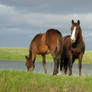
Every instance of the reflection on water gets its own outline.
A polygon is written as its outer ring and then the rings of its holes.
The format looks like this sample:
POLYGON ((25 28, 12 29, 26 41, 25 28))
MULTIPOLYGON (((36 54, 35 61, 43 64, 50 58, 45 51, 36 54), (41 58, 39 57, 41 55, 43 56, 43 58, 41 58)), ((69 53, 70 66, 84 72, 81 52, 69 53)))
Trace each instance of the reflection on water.
MULTIPOLYGON (((0 69, 7 69, 20 70, 25 70, 26 71, 27 70, 25 64, 25 62, 21 61, 0 61, 0 69)), ((83 63, 82 71, 82 75, 92 75, 92 65, 84 64, 83 63)), ((34 72, 39 73, 44 73, 43 66, 41 62, 40 63, 36 62, 35 67, 35 68, 34 72)), ((47 63, 47 72, 49 73, 53 73, 53 63, 47 63)), ((73 66, 73 75, 78 75, 79 74, 78 70, 78 66, 79 65, 75 64, 73 66)))

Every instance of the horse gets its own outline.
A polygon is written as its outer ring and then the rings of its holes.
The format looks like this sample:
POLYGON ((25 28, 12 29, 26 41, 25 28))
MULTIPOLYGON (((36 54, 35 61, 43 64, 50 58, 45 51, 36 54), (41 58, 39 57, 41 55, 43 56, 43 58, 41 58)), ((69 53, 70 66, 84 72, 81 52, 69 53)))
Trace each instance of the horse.
POLYGON ((69 75, 72 75, 72 67, 75 60, 76 59, 78 59, 79 63, 78 61, 79 72, 79 75, 81 75, 82 61, 83 56, 85 51, 85 45, 82 34, 82 30, 80 26, 80 20, 79 20, 76 22, 75 23, 73 19, 72 22, 71 31, 71 35, 64 36, 63 39, 63 49, 61 57, 62 57, 61 60, 60 65, 60 69, 61 71, 63 67, 64 71, 64 73, 67 74, 67 68, 69 68, 69 75))
POLYGON ((58 72, 59 64, 61 59, 61 55, 63 47, 63 39, 62 34, 59 30, 55 29, 48 29, 45 33, 41 33, 36 35, 31 42, 29 50, 29 56, 25 56, 26 60, 27 71, 33 71, 35 67, 35 60, 37 55, 41 55, 42 57, 42 62, 45 74, 46 72, 47 74, 46 63, 45 58, 46 54, 50 54, 49 53, 52 55, 54 62, 54 66, 53 75, 56 75, 58 72))

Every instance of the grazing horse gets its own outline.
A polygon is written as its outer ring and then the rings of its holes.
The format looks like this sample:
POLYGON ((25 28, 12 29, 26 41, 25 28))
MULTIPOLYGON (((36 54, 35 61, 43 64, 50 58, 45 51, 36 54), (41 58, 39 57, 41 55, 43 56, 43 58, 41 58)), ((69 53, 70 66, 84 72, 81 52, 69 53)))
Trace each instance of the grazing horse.
POLYGON ((63 42, 64 40, 63 44, 63 48, 60 65, 60 69, 61 71, 63 67, 65 75, 67 72, 67 68, 69 68, 69 75, 72 75, 72 66, 76 58, 77 59, 79 60, 78 64, 79 70, 79 75, 81 75, 82 62, 82 58, 85 51, 85 45, 82 35, 82 30, 80 26, 80 21, 78 20, 76 24, 72 19, 71 33, 71 35, 68 35, 63 38, 63 42))
POLYGON ((29 71, 33 71, 35 67, 35 60, 37 55, 41 55, 42 57, 42 63, 44 68, 44 72, 47 73, 46 64, 45 58, 46 54, 50 53, 52 56, 54 60, 54 68, 53 75, 56 75, 58 73, 59 63, 61 60, 61 55, 63 47, 63 38, 61 32, 60 32, 56 29, 48 29, 45 33, 41 33, 36 35, 33 39, 30 45, 29 52, 29 56, 26 56, 26 62, 27 70, 29 71))

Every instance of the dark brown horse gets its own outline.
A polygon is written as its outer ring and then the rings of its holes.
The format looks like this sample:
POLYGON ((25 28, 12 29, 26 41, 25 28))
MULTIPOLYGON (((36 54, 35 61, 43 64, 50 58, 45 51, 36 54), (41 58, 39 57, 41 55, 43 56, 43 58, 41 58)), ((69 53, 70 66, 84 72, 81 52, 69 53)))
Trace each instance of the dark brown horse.
POLYGON ((66 36, 63 38, 64 42, 63 47, 62 57, 60 65, 61 71, 63 67, 65 75, 67 73, 67 69, 69 66, 69 75, 72 75, 72 66, 76 58, 77 59, 79 60, 78 67, 79 65, 79 75, 81 75, 82 62, 82 58, 85 51, 85 44, 83 40, 82 34, 82 30, 80 26, 80 21, 78 20, 76 24, 72 19, 71 33, 71 35, 66 36))
POLYGON ((54 29, 50 29, 46 31, 46 33, 41 34, 37 34, 33 39, 30 45, 29 54, 29 56, 26 56, 26 64, 28 71, 30 71, 34 70, 35 66, 35 59, 37 55, 41 55, 42 57, 42 61, 44 69, 44 72, 47 73, 46 64, 45 58, 46 54, 50 53, 52 56, 54 60, 54 69, 53 73, 55 76, 58 72, 59 63, 61 59, 61 55, 63 46, 63 39, 62 35, 58 30, 54 29))

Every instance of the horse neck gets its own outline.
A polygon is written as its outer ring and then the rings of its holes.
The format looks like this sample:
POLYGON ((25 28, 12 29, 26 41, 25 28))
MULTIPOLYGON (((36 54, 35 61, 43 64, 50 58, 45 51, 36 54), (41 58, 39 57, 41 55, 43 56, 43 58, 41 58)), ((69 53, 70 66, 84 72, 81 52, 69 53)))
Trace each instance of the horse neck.
POLYGON ((32 51, 30 47, 29 52, 29 57, 31 60, 32 56, 32 51))
POLYGON ((77 41, 79 44, 82 40, 83 42, 82 31, 80 27, 80 32, 77 37, 77 41))

